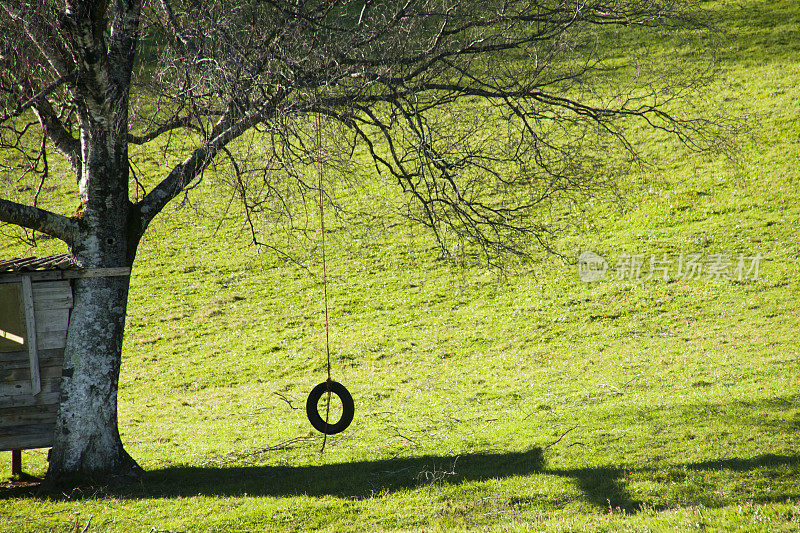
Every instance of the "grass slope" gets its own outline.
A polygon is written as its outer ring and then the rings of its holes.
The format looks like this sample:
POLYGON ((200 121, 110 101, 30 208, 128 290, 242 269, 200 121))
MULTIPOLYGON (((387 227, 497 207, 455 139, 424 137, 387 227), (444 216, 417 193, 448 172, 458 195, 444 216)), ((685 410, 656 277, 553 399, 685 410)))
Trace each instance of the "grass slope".
MULTIPOLYGON (((591 249, 607 258, 613 270, 599 283, 582 283, 574 266, 551 259, 498 274, 480 267, 456 267, 437 260, 428 236, 407 224, 355 228, 334 227, 328 238, 334 378, 348 385, 356 400, 356 420, 345 433, 329 438, 324 454, 302 411, 308 390, 325 377, 319 253, 312 243, 289 244, 311 272, 248 247, 235 221, 222 225, 184 209, 165 214, 142 243, 133 278, 120 398, 120 425, 126 447, 147 471, 141 484, 114 491, 102 488, 57 498, 40 498, 21 489, 0 491, 0 531, 70 530, 91 520, 88 531, 409 530, 745 530, 800 530, 800 361, 797 339, 799 283, 797 273, 800 178, 796 165, 800 151, 800 10, 793 1, 709 2, 724 24, 723 71, 708 99, 718 111, 746 117, 756 127, 740 144, 736 159, 677 155, 622 204, 593 205, 590 219, 562 237, 560 247, 576 254, 591 249), (626 254, 674 258, 699 253, 707 263, 716 254, 762 256, 759 281, 728 279, 616 279, 626 254)), ((46 468, 44 451, 24 453, 26 471, 41 476, 46 468)), ((3 250, 3 257, 29 253, 19 246, 3 250)), ((0 478, 10 475, 10 460, 3 459, 0 478)), ((225 208, 209 200, 203 208, 213 212, 225 208)))

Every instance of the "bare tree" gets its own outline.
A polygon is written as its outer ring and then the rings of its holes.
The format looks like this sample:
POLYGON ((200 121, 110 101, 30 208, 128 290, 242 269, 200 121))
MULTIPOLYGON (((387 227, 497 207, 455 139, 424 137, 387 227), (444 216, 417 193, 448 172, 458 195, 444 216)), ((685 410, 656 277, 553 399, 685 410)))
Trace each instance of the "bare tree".
MULTIPOLYGON (((609 183, 612 149, 635 156, 625 129, 631 122, 665 132, 696 148, 710 140, 708 120, 673 117, 669 107, 698 87, 702 79, 629 54, 606 63, 599 51, 614 49, 613 38, 638 32, 663 31, 694 25, 685 0, 385 0, 0 0, 0 162, 34 179, 32 202, 0 199, 0 221, 61 239, 84 268, 132 266, 140 237, 168 203, 194 186, 209 166, 226 160, 249 213, 288 205, 287 190, 314 191, 301 169, 319 161, 318 130, 336 126, 339 158, 328 156, 326 161, 346 163, 348 152, 366 153, 378 171, 391 174, 414 207, 412 213, 441 239, 446 228, 490 252, 520 250, 529 240, 546 244, 546 229, 536 215, 540 207, 566 195, 589 194, 609 183), (71 217, 37 207, 41 187, 65 176, 52 172, 52 157, 65 158, 78 185, 78 212, 71 217), (180 155, 180 161, 152 183, 131 173, 133 147, 152 144, 180 155), (258 138, 258 158, 247 157, 243 140, 258 138)), ((117 429, 116 400, 128 289, 126 277, 78 279, 66 350, 61 402, 48 476, 56 482, 66 477, 137 473, 140 469, 123 448, 117 429)))

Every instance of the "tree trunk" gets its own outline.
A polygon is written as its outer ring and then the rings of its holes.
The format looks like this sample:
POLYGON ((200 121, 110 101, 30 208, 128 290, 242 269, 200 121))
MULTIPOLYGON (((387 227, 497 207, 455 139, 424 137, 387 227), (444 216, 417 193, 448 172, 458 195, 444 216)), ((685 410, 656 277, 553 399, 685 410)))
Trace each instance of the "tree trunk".
MULTIPOLYGON (((68 331, 61 385, 61 398, 47 478, 53 485, 71 485, 88 481, 103 482, 139 474, 142 470, 124 449, 119 435, 117 416, 117 396, 129 283, 129 277, 78 278, 74 283, 74 303, 68 331)), ((79 185, 82 202, 78 218, 78 231, 72 247, 72 254, 84 268, 132 266, 139 237, 138 212, 128 199, 127 111, 124 106, 115 114, 98 106, 94 112, 81 117, 82 164, 79 185)))
POLYGON ((117 395, 125 317, 129 283, 129 277, 105 277, 76 280, 74 286, 74 306, 70 320, 61 387, 61 399, 47 479, 56 485, 81 483, 86 480, 107 482, 110 477, 138 475, 140 468, 124 449, 119 435, 117 417, 117 395))

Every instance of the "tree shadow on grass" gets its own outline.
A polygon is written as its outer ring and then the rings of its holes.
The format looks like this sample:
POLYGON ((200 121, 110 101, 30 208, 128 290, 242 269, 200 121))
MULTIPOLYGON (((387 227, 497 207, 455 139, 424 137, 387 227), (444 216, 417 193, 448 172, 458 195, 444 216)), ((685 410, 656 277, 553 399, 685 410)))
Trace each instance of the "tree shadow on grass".
POLYGON ((754 470, 759 468, 780 467, 787 466, 800 468, 800 456, 791 455, 793 456, 770 454, 766 454, 748 459, 731 458, 725 459, 711 460, 693 463, 687 465, 687 469, 692 470, 727 470, 739 472, 744 472, 754 470))
POLYGON ((523 452, 427 456, 309 466, 184 467, 176 466, 146 473, 139 490, 133 489, 129 497, 188 497, 200 494, 218 496, 267 496, 286 497, 306 495, 314 497, 329 496, 361 499, 385 492, 391 492, 437 484, 451 484, 528 475, 541 472, 544 466, 543 452, 539 447, 523 452))
POLYGON ((636 513, 643 508, 644 502, 633 499, 625 487, 625 471, 614 467, 589 467, 578 469, 547 469, 542 473, 574 478, 577 485, 584 493, 588 501, 602 508, 610 510, 622 510, 630 514, 636 513))
MULTIPOLYGON (((800 470, 800 456, 766 454, 747 459, 732 458, 630 469, 609 466, 563 469, 546 467, 541 448, 521 452, 426 456, 310 466, 174 466, 147 472, 139 483, 113 488, 88 489, 68 495, 36 492, 35 487, 0 488, 0 499, 39 497, 55 499, 72 499, 106 497, 129 499, 212 497, 292 497, 299 496, 362 499, 376 495, 440 484, 453 485, 474 481, 482 481, 538 474, 572 479, 584 494, 586 500, 602 509, 623 510, 631 515, 645 509, 660 509, 632 497, 627 488, 628 476, 635 475, 656 481, 663 472, 726 471, 745 474, 762 469, 776 469, 784 472, 800 470)), ((784 501, 788 494, 784 491, 776 493, 772 499, 750 498, 761 503, 784 501)), ((718 505, 711 501, 700 500, 687 502, 714 507, 718 505)))
MULTIPOLYGON (((628 476, 635 475, 652 479, 657 478, 660 472, 679 470, 683 472, 702 471, 726 471, 744 474, 765 469, 785 470, 788 468, 796 471, 800 470, 800 456, 765 454, 746 459, 733 458, 631 469, 626 470, 614 467, 591 467, 575 469, 555 469, 545 468, 541 474, 573 478, 588 500, 598 506, 611 510, 622 510, 630 514, 637 513, 644 508, 662 510, 667 506, 659 505, 647 505, 643 502, 632 498, 626 488, 628 476)), ((748 497, 750 501, 763 504, 784 502, 788 497, 797 498, 800 494, 800 488, 796 484, 797 494, 788 494, 778 490, 771 496, 748 497)), ((699 493, 688 503, 692 505, 702 504, 707 507, 719 507, 718 502, 707 499, 705 495, 699 493)))
MULTIPOLYGON (((544 466, 543 452, 539 447, 523 452, 469 454, 400 458, 321 465, 299 466, 174 466, 146 472, 140 482, 115 488, 105 487, 96 491, 90 488, 67 496, 71 498, 80 497, 111 496, 121 498, 169 498, 202 496, 263 496, 288 497, 305 495, 314 497, 329 496, 360 499, 383 493, 437 484, 449 484, 528 475, 542 471, 544 466)), ((0 488, 0 499, 38 496, 31 486, 0 488)), ((59 499, 67 495, 42 493, 41 496, 59 499)))

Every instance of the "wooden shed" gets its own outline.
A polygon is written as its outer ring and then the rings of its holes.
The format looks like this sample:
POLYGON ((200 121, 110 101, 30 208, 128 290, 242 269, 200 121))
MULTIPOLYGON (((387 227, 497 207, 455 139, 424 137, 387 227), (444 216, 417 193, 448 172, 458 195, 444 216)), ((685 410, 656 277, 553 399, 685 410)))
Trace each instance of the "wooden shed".
POLYGON ((116 275, 129 275, 130 268, 83 270, 76 265, 68 254, 42 258, 31 258, 0 261, 0 451, 12 451, 12 474, 21 474, 21 450, 51 447, 60 396, 60 382, 70 314, 73 304, 72 280, 77 278, 116 275))

